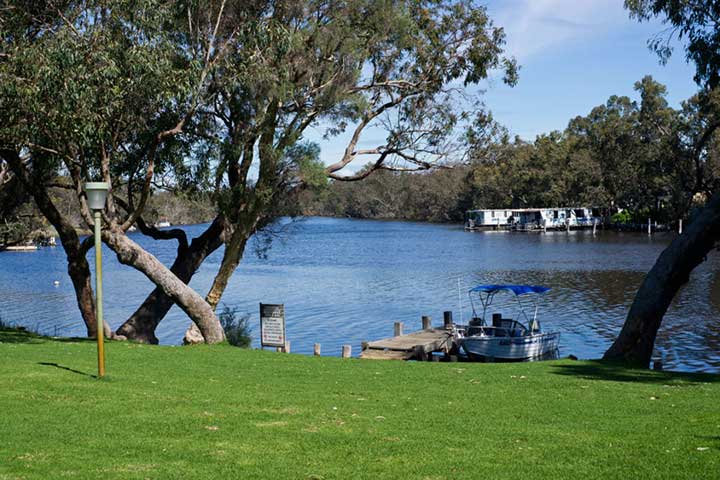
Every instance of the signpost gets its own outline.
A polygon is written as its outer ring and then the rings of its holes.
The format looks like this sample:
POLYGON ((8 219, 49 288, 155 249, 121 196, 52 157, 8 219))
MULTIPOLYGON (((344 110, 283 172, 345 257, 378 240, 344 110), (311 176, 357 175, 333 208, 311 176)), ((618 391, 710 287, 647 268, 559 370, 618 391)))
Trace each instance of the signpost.
POLYGON ((284 304, 266 304, 260 303, 261 348, 267 346, 285 348, 286 342, 285 325, 284 308, 284 304))

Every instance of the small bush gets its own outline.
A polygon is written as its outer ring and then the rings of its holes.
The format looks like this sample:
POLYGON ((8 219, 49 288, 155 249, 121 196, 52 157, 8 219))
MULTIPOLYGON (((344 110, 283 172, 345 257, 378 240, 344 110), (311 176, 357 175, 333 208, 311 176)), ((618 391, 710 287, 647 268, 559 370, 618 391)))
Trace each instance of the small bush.
POLYGON ((630 223, 632 219, 632 217, 631 213, 627 210, 623 210, 621 211, 616 213, 612 215, 611 220, 614 223, 620 223, 624 224, 626 223, 630 223))
POLYGON ((222 310, 218 316, 225 333, 228 343, 234 346, 245 348, 249 348, 252 342, 251 331, 249 324, 249 318, 247 315, 243 316, 239 316, 237 310, 224 305, 222 310))

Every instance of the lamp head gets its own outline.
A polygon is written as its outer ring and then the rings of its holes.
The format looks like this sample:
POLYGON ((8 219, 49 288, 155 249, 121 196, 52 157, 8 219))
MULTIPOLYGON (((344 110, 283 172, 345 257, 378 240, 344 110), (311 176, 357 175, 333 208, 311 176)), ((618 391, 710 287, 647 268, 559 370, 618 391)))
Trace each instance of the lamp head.
POLYGON ((104 210, 107 195, 109 188, 109 184, 105 182, 88 182, 84 184, 87 197, 88 205, 91 210, 104 210))

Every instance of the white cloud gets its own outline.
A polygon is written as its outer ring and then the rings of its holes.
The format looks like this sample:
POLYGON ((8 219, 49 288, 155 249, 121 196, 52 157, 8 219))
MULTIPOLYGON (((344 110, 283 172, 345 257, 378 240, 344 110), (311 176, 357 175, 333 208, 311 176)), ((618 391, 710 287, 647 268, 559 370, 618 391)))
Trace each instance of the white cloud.
POLYGON ((521 62, 538 53, 561 46, 570 42, 604 34, 613 29, 618 28, 629 22, 627 12, 624 8, 622 0, 494 0, 487 5, 490 16, 496 24, 504 28, 507 36, 507 51, 521 62))

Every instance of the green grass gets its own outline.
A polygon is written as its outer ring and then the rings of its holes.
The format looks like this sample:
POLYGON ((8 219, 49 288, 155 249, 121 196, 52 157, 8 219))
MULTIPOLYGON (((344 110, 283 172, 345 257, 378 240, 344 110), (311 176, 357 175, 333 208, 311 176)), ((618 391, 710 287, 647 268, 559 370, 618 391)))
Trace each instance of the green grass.
POLYGON ((107 346, 107 379, 95 379, 95 343, 81 340, 51 340, 24 332, 0 331, 0 479, 101 478, 105 479, 234 478, 352 479, 403 478, 436 479, 515 478, 718 478, 720 467, 720 376, 625 370, 592 362, 562 361, 515 364, 428 363, 345 360, 245 350, 227 346, 163 347, 111 342, 107 346))

